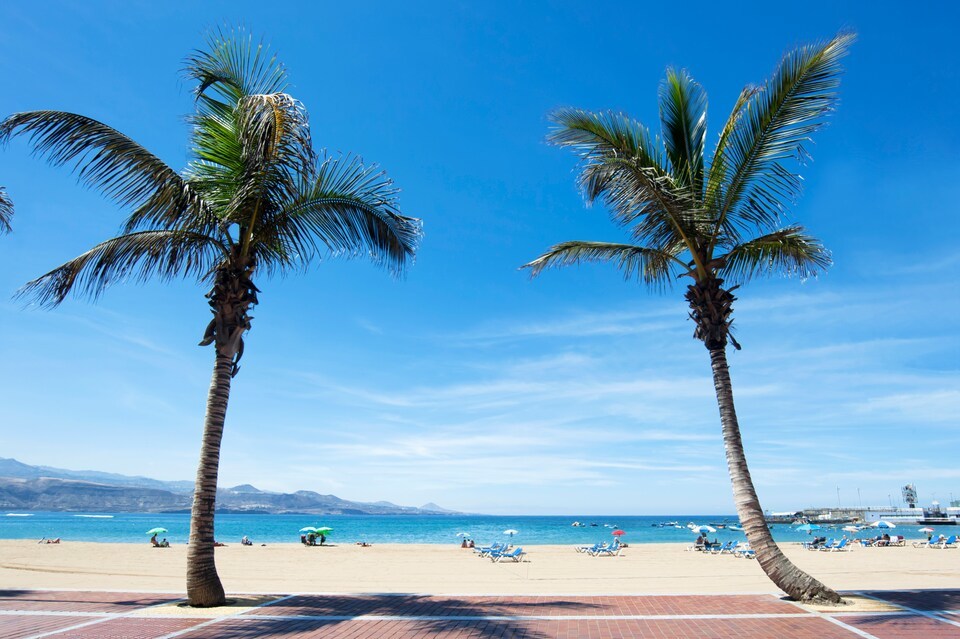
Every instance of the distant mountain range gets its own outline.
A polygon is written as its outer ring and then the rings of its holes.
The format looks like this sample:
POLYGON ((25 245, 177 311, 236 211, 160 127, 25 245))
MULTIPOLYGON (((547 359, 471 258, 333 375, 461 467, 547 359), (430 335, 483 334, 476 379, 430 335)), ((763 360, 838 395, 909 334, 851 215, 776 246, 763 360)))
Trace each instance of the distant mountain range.
MULTIPOLYGON (((193 483, 188 481, 163 481, 149 478, 92 471, 77 471, 24 464, 14 459, 0 458, 0 510, 68 511, 75 512, 189 512, 192 500, 193 483)), ((262 491, 248 484, 218 490, 217 512, 251 513, 362 514, 383 515, 459 514, 430 503, 417 507, 400 506, 384 501, 372 503, 355 502, 304 490, 293 493, 279 493, 262 491)))

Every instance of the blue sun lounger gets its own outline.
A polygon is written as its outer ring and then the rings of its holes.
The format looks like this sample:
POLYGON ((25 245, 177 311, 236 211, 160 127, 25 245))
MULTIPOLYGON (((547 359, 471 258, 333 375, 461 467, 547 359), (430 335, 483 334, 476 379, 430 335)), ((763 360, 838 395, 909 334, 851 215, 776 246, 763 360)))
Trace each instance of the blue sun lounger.
POLYGON ((511 560, 515 562, 520 562, 525 554, 522 547, 517 547, 512 551, 507 552, 506 550, 498 552, 494 552, 489 555, 492 562, 496 562, 498 563, 504 560, 511 560))
POLYGON ((602 547, 590 553, 591 554, 596 557, 603 555, 612 556, 618 556, 623 547, 617 539, 611 546, 607 547, 602 547))

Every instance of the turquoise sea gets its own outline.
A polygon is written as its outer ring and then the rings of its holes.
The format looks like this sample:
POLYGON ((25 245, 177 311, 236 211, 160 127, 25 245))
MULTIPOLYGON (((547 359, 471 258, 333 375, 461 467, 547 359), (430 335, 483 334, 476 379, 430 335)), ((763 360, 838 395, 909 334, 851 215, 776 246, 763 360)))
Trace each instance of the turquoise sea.
MULTIPOLYGON (((701 525, 721 523, 737 524, 736 516, 696 515, 645 516, 499 516, 467 515, 461 516, 315 515, 218 514, 216 518, 217 539, 224 543, 237 543, 244 534, 256 543, 299 542, 299 529, 308 526, 328 526, 334 529, 328 537, 328 543, 406 543, 459 544, 457 533, 468 533, 478 544, 510 539, 503 531, 512 529, 518 531, 512 538, 514 544, 583 544, 610 540, 614 528, 625 530, 624 541, 630 543, 691 543, 696 536, 686 526, 691 522, 701 525), (659 523, 676 521, 682 528, 656 527, 659 523), (585 523, 585 527, 571 527, 573 521, 585 523)), ((66 541, 147 543, 145 532, 155 526, 169 530, 164 536, 173 544, 186 543, 189 535, 189 514, 70 513, 56 512, 0 513, 0 539, 35 539, 59 537, 66 541)), ((785 542, 809 540, 810 536, 787 525, 773 525, 774 539, 785 542)), ((708 536, 721 540, 745 540, 744 533, 727 529, 719 529, 708 536)), ((916 526, 901 525, 890 533, 903 535, 909 540, 925 537, 916 526)), ((840 538, 844 533, 839 526, 816 531, 818 535, 840 538)), ((935 534, 951 534, 950 526, 937 529, 935 534)), ((862 536, 873 535, 877 532, 863 531, 862 536)))

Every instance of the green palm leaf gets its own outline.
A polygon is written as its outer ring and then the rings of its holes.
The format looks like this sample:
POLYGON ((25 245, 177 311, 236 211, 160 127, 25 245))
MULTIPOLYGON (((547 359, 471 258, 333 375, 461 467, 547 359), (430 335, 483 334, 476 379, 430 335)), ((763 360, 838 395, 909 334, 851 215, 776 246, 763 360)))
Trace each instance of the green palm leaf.
POLYGON ((801 179, 783 165, 782 160, 806 157, 804 143, 824 124, 823 119, 835 106, 841 70, 840 62, 856 37, 850 33, 842 33, 829 41, 799 48, 785 55, 775 73, 749 101, 744 111, 734 110, 731 134, 721 150, 719 184, 720 196, 716 223, 719 230, 729 223, 740 228, 756 228, 767 229, 775 227, 785 206, 796 198, 800 191, 801 179))
POLYGON ((201 209, 202 203, 179 174, 156 156, 128 137, 108 126, 85 116, 59 111, 33 111, 11 115, 0 123, 0 144, 20 135, 27 135, 35 153, 42 156, 55 166, 72 165, 81 183, 97 189, 123 206, 135 206, 138 218, 127 223, 133 228, 147 221, 152 223, 173 224, 185 211, 201 209))
POLYGON ((112 283, 128 279, 143 282, 154 276, 166 280, 193 275, 199 279, 207 279, 228 250, 223 244, 205 235, 181 231, 157 230, 137 232, 118 236, 97 245, 88 251, 26 284, 17 295, 35 300, 42 306, 57 306, 72 291, 95 298, 112 283))
POLYGON ((634 277, 652 287, 663 287, 671 282, 671 268, 686 270, 686 265, 672 254, 659 250, 626 244, 580 241, 571 241, 557 244, 542 255, 520 268, 530 268, 531 277, 536 277, 549 268, 574 265, 584 262, 597 262, 612 263, 623 273, 626 280, 634 277))
POLYGON ((212 33, 208 39, 206 49, 193 52, 186 60, 184 75, 198 82, 195 93, 198 99, 205 98, 214 102, 226 102, 233 106, 246 96, 281 93, 286 90, 288 82, 284 67, 262 42, 255 42, 253 36, 242 29, 226 31, 222 30, 212 33))
POLYGON ((11 222, 14 212, 13 202, 3 187, 0 187, 0 233, 6 234, 12 231, 11 222))
POLYGON ((659 143, 642 124, 624 115, 610 112, 596 113, 570 108, 554 111, 550 117, 557 127, 548 136, 549 143, 574 149, 581 158, 581 170, 578 180, 588 204, 602 197, 616 223, 630 229, 631 236, 636 242, 672 253, 685 248, 696 252, 696 227, 701 221, 701 212, 689 189, 678 185, 666 168, 659 143))
POLYGON ((704 159, 707 125, 707 98, 702 88, 686 71, 669 68, 660 88, 660 113, 664 146, 672 168, 671 172, 677 185, 687 188, 695 199, 703 200, 704 159))
POLYGON ((264 234, 273 233, 281 244, 295 248, 301 260, 308 260, 322 251, 335 256, 352 256, 366 252, 375 263, 384 265, 397 274, 415 255, 422 233, 421 220, 400 215, 396 201, 397 189, 376 166, 366 166, 355 156, 323 158, 317 165, 314 174, 301 182, 299 194, 273 218, 265 221, 257 233, 264 234))
POLYGON ((753 239, 736 246, 720 259, 723 265, 717 271, 725 280, 741 283, 749 280, 755 276, 779 273, 787 275, 797 275, 803 278, 814 276, 826 270, 832 263, 831 256, 819 240, 807 234, 803 227, 794 225, 753 239))

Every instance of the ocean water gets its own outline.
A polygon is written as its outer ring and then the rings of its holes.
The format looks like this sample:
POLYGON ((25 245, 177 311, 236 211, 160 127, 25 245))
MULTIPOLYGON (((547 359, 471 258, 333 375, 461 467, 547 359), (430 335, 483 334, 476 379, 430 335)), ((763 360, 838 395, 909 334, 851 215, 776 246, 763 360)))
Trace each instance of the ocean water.
MULTIPOLYGON (((467 533, 479 544, 512 539, 503 532, 512 528, 517 531, 511 542, 518 545, 555 544, 585 544, 611 540, 615 528, 624 530, 623 542, 632 543, 691 543, 697 536, 687 528, 686 524, 737 523, 736 516, 697 515, 649 516, 466 516, 315 515, 217 514, 216 519, 216 538, 223 543, 237 543, 245 534, 255 543, 299 542, 300 528, 308 526, 328 526, 334 529, 326 543, 404 543, 459 544, 457 533, 467 533), (655 526, 667 521, 676 521, 682 528, 655 526), (585 528, 570 526, 575 520, 588 524, 585 528)), ((189 535, 189 514, 67 513, 58 512, 0 513, 0 539, 35 539, 59 537, 66 541, 146 543, 149 537, 144 532, 155 527, 167 528, 165 536, 172 544, 186 543, 189 535)), ((786 525, 773 525, 772 530, 775 540, 784 542, 809 540, 811 536, 786 525)), ((744 533, 727 529, 719 529, 708 537, 722 541, 745 540, 744 533)), ((904 535, 908 540, 924 538, 916 526, 899 525, 890 533, 904 535)), ((839 526, 816 531, 818 535, 839 538, 844 534, 839 526)), ((951 526, 939 527, 934 534, 951 534, 951 526)), ((864 531, 863 537, 877 533, 864 531)))

